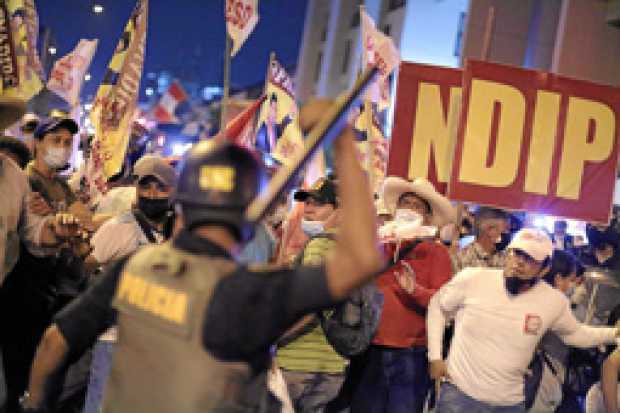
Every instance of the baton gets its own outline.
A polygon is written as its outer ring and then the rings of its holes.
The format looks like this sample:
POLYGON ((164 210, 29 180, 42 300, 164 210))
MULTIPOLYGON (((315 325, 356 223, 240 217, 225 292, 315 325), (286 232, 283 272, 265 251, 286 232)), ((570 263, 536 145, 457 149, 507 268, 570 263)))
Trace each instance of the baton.
POLYGON ((305 165, 321 144, 327 143, 338 137, 346 125, 348 112, 362 99, 367 88, 377 75, 378 71, 376 67, 367 68, 350 91, 343 96, 338 98, 326 112, 323 118, 313 127, 304 140, 304 149, 293 160, 290 165, 283 165, 271 179, 266 189, 253 200, 246 210, 245 215, 246 222, 255 223, 259 222, 291 183, 296 175, 305 165))

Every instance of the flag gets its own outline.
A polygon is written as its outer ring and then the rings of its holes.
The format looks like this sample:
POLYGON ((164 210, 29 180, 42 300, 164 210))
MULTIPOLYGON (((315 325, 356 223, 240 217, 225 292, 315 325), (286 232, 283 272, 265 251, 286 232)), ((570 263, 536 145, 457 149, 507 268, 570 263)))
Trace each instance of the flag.
POLYGON ((3 51, 2 68, 2 83, 0 93, 7 96, 19 97, 28 100, 40 92, 43 86, 42 78, 43 72, 37 50, 38 22, 38 17, 33 0, 1 0, 0 5, 0 12, 2 20, 0 24, 0 45, 3 51))
POLYGON ((167 91, 163 95, 153 110, 154 117, 158 123, 179 123, 179 119, 175 115, 176 108, 181 103, 187 100, 188 96, 178 81, 173 81, 167 91))
POLYGON ((285 70, 275 59, 271 59, 265 91, 265 100, 261 106, 255 142, 256 149, 271 157, 280 163, 287 164, 303 149, 304 143, 297 119, 298 109, 295 101, 293 83, 291 78, 285 70))
POLYGON ((91 190, 91 195, 95 197, 106 191, 106 179, 118 172, 123 164, 134 117, 143 67, 147 28, 148 6, 148 0, 138 0, 130 18, 118 43, 103 80, 99 88, 89 117, 95 129, 95 138, 92 144, 87 177, 91 190))
POLYGON ((365 69, 369 66, 377 66, 380 72, 380 75, 376 83, 369 89, 368 96, 370 100, 379 104, 379 112, 384 110, 390 105, 389 88, 389 76, 398 66, 400 62, 400 55, 392 39, 376 29, 375 23, 362 7, 360 10, 362 43, 363 50, 362 55, 362 65, 365 69))
POLYGON ((379 189, 384 179, 387 166, 388 152, 388 141, 384 134, 378 111, 377 104, 367 103, 359 106, 359 112, 354 118, 353 123, 353 127, 356 137, 356 144, 358 151, 360 163, 370 176, 375 190, 379 189), (366 112, 369 107, 372 112, 370 122, 366 112))
POLYGON ((50 75, 50 78, 47 85, 48 89, 57 94, 73 106, 79 105, 79 95, 86 72, 91 62, 97 48, 98 40, 91 40, 81 39, 73 51, 56 61, 50 75))
POLYGON ((258 9, 258 0, 226 0, 226 12, 225 16, 227 25, 227 30, 228 34, 232 40, 233 46, 231 52, 231 57, 237 53, 254 29, 259 20, 258 9))
POLYGON ((224 138, 240 146, 246 147, 251 150, 255 150, 255 122, 259 108, 266 98, 265 94, 256 100, 227 124, 224 133, 224 138))

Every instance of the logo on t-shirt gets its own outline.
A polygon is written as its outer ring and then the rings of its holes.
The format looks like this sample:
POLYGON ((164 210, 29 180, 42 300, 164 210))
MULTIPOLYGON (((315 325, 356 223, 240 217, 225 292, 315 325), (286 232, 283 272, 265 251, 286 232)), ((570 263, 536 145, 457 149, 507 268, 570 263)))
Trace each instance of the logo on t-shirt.
POLYGON ((542 320, 540 316, 533 314, 526 314, 524 324, 524 334, 537 335, 542 327, 542 320))

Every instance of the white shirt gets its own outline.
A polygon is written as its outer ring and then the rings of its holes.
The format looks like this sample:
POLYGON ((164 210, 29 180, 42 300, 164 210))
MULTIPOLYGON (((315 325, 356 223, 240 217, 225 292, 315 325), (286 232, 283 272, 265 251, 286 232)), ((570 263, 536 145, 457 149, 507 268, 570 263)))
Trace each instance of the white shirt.
POLYGON ((455 330, 447 362, 449 380, 466 394, 477 400, 499 406, 514 405, 524 401, 523 378, 538 343, 544 333, 551 328, 566 344, 585 348, 615 341, 615 328, 590 327, 579 323, 573 316, 567 298, 561 293, 541 280, 528 290, 515 296, 509 294, 505 289, 502 269, 478 268, 467 268, 460 272, 448 283, 444 285, 432 299, 428 309, 427 324, 429 351, 428 356, 431 361, 441 359, 442 341, 446 317, 450 314, 456 315, 455 330))
POLYGON ((95 213, 98 214, 107 214, 117 216, 123 213, 130 211, 136 200, 136 191, 134 186, 121 186, 110 189, 105 195, 103 195, 96 208, 95 213))
MULTIPOLYGON (((92 254, 99 264, 105 264, 125 257, 135 252, 141 246, 150 243, 135 218, 133 212, 129 211, 120 215, 105 222, 91 238, 92 254)), ((155 231, 153 233, 158 243, 163 242, 163 236, 155 231)))
MULTIPOLYGON (((105 222, 91 238, 91 245, 94 249, 91 253, 98 263, 103 265, 125 257, 133 253, 140 247, 150 243, 136 220, 132 211, 128 211, 120 215, 105 222)), ((100 338, 99 340, 115 342, 117 337, 117 332, 116 327, 110 327, 100 338)), ((153 231, 157 244, 164 241, 163 235, 153 231)))

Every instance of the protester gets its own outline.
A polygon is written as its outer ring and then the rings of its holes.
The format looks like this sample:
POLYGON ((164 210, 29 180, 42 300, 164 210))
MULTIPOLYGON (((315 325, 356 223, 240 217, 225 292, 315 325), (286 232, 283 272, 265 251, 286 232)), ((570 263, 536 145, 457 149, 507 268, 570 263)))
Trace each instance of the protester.
MULTIPOLYGON (((542 370, 540 383, 535 397, 533 406, 530 411, 534 413, 553 413, 562 403, 564 411, 571 411, 578 407, 578 402, 574 399, 572 394, 564 394, 566 374, 568 365, 570 348, 555 334, 547 331, 540 341, 538 354, 541 358, 541 364, 542 370)), ((561 292, 569 299, 574 291, 577 277, 578 263, 572 254, 563 250, 554 249, 549 270, 543 277, 544 281, 561 292)))
MULTIPOLYGON (((317 317, 309 316, 289 331, 281 341, 286 344, 278 349, 277 364, 282 369, 294 407, 299 412, 309 412, 322 411, 329 402, 336 397, 344 380, 344 372, 347 361, 335 351, 328 342, 317 317)), ((336 247, 335 239, 338 223, 338 204, 334 180, 327 178, 321 178, 308 190, 298 190, 293 199, 304 204, 304 214, 301 224, 303 230, 310 239, 300 253, 299 264, 304 265, 320 266, 325 263, 329 254, 333 254, 336 247)))
MULTIPOLYGON (((137 162, 134 168, 136 179, 135 189, 138 196, 137 206, 132 210, 108 221, 100 227, 91 240, 93 250, 87 261, 89 267, 109 265, 133 253, 139 248, 150 243, 161 243, 170 237, 173 219, 170 200, 171 193, 176 184, 176 172, 167 162, 156 156, 146 155, 137 162)), ((93 351, 93 357, 84 413, 97 413, 100 408, 105 383, 108 377, 117 334, 115 329, 110 329, 100 337, 93 351)))
POLYGON ((568 223, 564 220, 558 220, 554 222, 554 230, 551 238, 553 242, 556 249, 571 251, 574 247, 574 240, 573 236, 567 233, 568 223))
POLYGON ((508 228, 508 214, 504 211, 499 209, 486 207, 480 207, 476 213, 474 225, 475 231, 475 241, 456 253, 456 268, 457 272, 467 267, 476 267, 499 268, 503 267, 505 260, 505 251, 498 249, 498 245, 501 241, 503 233, 507 232, 508 228))
MULTIPOLYGON (((373 276, 382 263, 376 245, 374 217, 368 189, 358 164, 349 128, 337 142, 339 178, 342 186, 341 200, 344 214, 334 255, 324 267, 273 271, 258 273, 235 265, 231 255, 250 236, 251 228, 243 218, 247 206, 259 190, 264 174, 256 159, 238 147, 203 142, 194 147, 184 165, 175 194, 176 208, 184 228, 170 244, 145 248, 128 260, 115 265, 99 284, 58 315, 43 339, 32 370, 29 392, 23 403, 25 408, 41 408, 50 401, 46 390, 53 388, 54 374, 70 356, 83 351, 114 321, 116 314, 110 306, 116 289, 114 305, 119 313, 119 343, 114 356, 114 363, 104 402, 104 411, 202 411, 221 408, 235 410, 257 408, 263 399, 265 370, 269 365, 268 348, 279 336, 304 314, 331 307, 373 276), (157 303, 149 293, 159 291, 175 301, 153 313, 147 302, 157 303), (196 301, 190 315, 186 306, 189 292, 196 301), (135 290, 134 279, 147 289, 135 290)), ((326 108, 325 102, 309 104, 301 116, 302 123, 309 126, 317 122, 326 108)))
MULTIPOLYGON (((32 252, 38 255, 43 255, 57 252, 55 246, 59 244, 60 238, 73 236, 78 232, 77 220, 69 214, 61 214, 43 217, 33 213, 28 208, 28 199, 30 192, 27 177, 15 162, 0 152, 0 195, 0 220, 3 224, 0 228, 0 287, 4 283, 6 276, 12 271, 19 257, 19 248, 20 240, 32 252)), ((17 99, 0 97, 0 131, 19 119, 25 108, 25 104, 17 99)), ((2 361, 6 357, 0 357, 0 409, 4 406, 7 400, 7 392, 2 361)), ((15 313, 10 308, 6 307, 0 313, 2 317, 1 328, 5 333, 12 330, 6 326, 7 317, 13 317, 15 313)), ((8 334, 1 334, 0 353, 2 353, 8 334)), ((2 287, 0 304, 6 305, 6 296, 2 287)))
POLYGON ((509 254, 504 269, 468 268, 460 272, 434 296, 428 309, 429 359, 431 366, 431 376, 435 379, 448 379, 441 386, 437 407, 437 413, 470 411, 499 412, 524 412, 524 375, 539 341, 545 332, 552 330, 567 344, 584 348, 613 342, 620 333, 619 328, 592 327, 580 324, 572 314, 568 300, 562 293, 540 280, 549 264, 553 249, 551 239, 541 230, 526 228, 517 233, 508 247, 509 254), (456 317, 455 332, 449 352, 447 363, 442 359, 442 339, 447 315, 456 317))
MULTIPOLYGON (((386 248, 389 256, 393 257, 393 266, 378 277, 376 282, 384 297, 384 304, 377 332, 365 357, 365 364, 351 404, 351 412, 421 412, 430 384, 428 373, 426 329, 424 313, 431 297, 452 276, 452 266, 447 248, 433 239, 404 238, 398 242, 388 244, 386 248)), ((395 218, 391 224, 398 223, 402 216, 412 218, 400 220, 402 226, 416 220, 435 229, 455 220, 456 216, 454 209, 446 198, 437 193, 428 181, 419 179, 412 183, 401 178, 389 177, 384 182, 382 197, 388 209, 395 218)))

